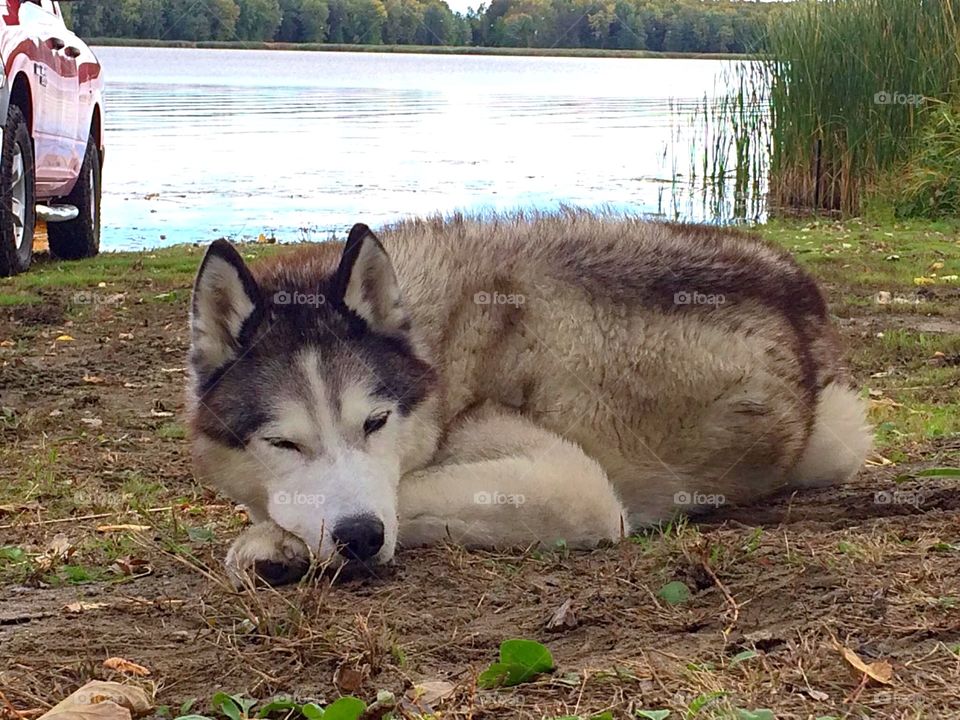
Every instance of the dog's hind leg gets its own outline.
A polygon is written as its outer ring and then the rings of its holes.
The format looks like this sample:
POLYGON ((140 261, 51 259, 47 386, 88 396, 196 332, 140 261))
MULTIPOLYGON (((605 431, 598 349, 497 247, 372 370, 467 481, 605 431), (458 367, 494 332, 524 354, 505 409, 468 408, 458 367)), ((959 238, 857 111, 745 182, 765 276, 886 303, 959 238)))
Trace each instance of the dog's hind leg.
POLYGON ((862 467, 872 447, 873 434, 866 417, 866 404, 853 390, 833 382, 823 389, 818 400, 812 433, 802 456, 791 474, 791 483, 796 487, 823 487, 845 482, 853 478, 862 467))
POLYGON ((623 506, 602 468, 577 446, 515 414, 488 407, 466 418, 448 435, 435 464, 401 479, 399 497, 400 543, 409 546, 435 544, 448 541, 470 547, 503 547, 566 542, 571 547, 590 547, 605 539, 616 540, 629 531, 623 506))

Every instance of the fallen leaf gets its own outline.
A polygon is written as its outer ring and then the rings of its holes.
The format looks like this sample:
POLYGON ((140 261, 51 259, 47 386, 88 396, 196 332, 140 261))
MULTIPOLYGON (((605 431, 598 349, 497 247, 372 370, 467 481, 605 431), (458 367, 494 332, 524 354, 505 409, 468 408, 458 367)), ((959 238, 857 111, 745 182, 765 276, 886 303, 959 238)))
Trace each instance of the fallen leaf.
POLYGON ((578 619, 573 609, 573 602, 572 598, 568 598, 552 615, 546 624, 546 629, 555 631, 572 628, 578 626, 578 619))
POLYGON ((98 418, 80 418, 80 422, 87 425, 91 427, 100 427, 103 423, 102 419, 98 418))
POLYGON ((16 345, 15 341, 9 340, 2 340, 4 341, 0 341, 0 347, 15 347, 16 345))
POLYGON ((130 556, 125 556, 115 560, 113 564, 117 571, 124 575, 138 575, 140 576, 152 574, 152 568, 146 560, 142 558, 137 558, 130 556))
POLYGON ((871 663, 866 663, 852 650, 846 647, 838 645, 838 648, 846 661, 859 672, 880 683, 889 685, 892 684, 893 674, 893 669, 890 663, 884 660, 878 660, 871 663))
POLYGON ((75 602, 63 606, 62 610, 69 614, 77 614, 102 608, 110 606, 108 603, 96 602, 75 602))
POLYGON ((337 668, 334 674, 334 683, 341 691, 347 694, 351 694, 357 691, 363 684, 366 674, 363 668, 358 668, 344 665, 337 668))
POLYGON ((146 667, 120 657, 112 657, 107 659, 103 662, 103 666, 108 669, 114 670, 126 674, 130 674, 143 677, 151 675, 151 671, 146 667))
POLYGON ((430 706, 438 704, 452 696, 455 690, 456 686, 452 683, 445 681, 429 681, 421 683, 415 684, 407 693, 410 700, 416 703, 430 706))
POLYGON ((114 682, 90 681, 42 715, 39 720, 126 720, 146 714, 154 707, 151 700, 143 690, 137 687, 114 682))
POLYGON ((73 552, 73 545, 65 533, 58 533, 53 538, 48 545, 45 551, 46 554, 59 559, 67 559, 73 552))
POLYGON ((94 384, 101 384, 105 382, 103 378, 99 376, 93 375, 84 375, 83 380, 85 383, 94 384))

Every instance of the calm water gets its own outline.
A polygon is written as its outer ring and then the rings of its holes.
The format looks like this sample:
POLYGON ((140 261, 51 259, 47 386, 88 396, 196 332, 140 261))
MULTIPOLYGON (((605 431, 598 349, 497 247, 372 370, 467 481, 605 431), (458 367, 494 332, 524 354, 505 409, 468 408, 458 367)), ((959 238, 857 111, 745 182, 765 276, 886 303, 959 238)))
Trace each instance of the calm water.
POLYGON ((322 239, 359 221, 375 225, 407 215, 469 209, 606 205, 646 213, 709 220, 696 202, 683 195, 671 196, 671 178, 689 162, 689 151, 676 146, 675 116, 715 92, 723 62, 711 60, 486 57, 175 49, 97 48, 107 78, 107 146, 102 217, 104 249, 149 247, 180 242, 275 235, 279 240, 322 239))

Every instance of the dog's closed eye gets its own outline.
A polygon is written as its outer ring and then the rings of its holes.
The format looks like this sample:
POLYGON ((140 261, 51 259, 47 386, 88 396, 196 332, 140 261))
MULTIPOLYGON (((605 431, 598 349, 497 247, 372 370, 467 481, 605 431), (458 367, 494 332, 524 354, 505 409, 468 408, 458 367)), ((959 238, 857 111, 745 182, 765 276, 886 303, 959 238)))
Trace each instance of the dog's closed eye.
POLYGON ((303 452, 302 448, 295 442, 282 438, 265 438, 266 442, 277 448, 287 450, 294 451, 299 453, 303 452))
POLYGON ((387 421, 390 415, 390 411, 386 411, 381 413, 372 415, 365 421, 363 426, 364 434, 368 436, 383 428, 387 421))

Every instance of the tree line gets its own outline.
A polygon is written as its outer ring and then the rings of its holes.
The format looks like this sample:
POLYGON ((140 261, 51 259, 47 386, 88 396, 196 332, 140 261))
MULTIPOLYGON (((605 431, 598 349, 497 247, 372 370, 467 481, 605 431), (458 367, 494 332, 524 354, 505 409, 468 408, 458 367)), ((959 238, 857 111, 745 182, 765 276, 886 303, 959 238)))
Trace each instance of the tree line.
POLYGON ((680 52, 748 52, 760 49, 769 14, 779 10, 779 4, 740 0, 493 0, 463 14, 453 12, 444 0, 112 0, 108 2, 63 3, 62 7, 72 28, 81 36, 199 41, 222 40, 376 44, 400 44, 545 48, 552 47, 629 49, 680 52))

